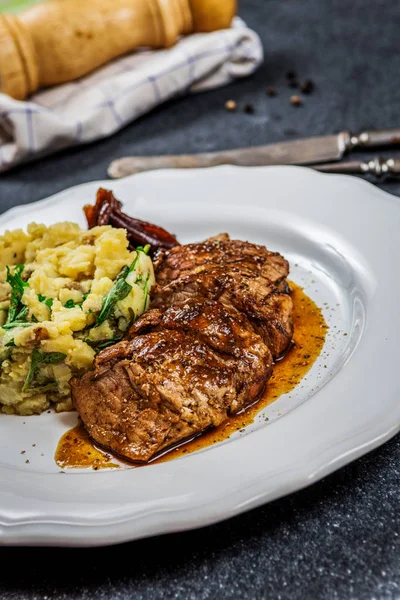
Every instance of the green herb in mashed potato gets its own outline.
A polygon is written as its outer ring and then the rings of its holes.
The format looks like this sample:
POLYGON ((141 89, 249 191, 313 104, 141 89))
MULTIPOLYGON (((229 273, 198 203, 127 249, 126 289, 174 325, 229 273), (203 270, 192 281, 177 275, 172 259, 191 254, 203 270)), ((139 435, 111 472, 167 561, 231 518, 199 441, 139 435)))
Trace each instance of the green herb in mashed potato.
POLYGON ((89 293, 85 293, 84 295, 83 293, 82 299, 80 302, 76 302, 72 299, 70 299, 64 304, 64 308, 75 308, 76 306, 81 308, 83 303, 86 299, 88 297, 89 293))
POLYGON ((73 308, 77 305, 73 299, 69 299, 64 305, 65 308, 73 308))
POLYGON ((72 376, 80 377, 92 367, 97 352, 121 340, 135 319, 139 317, 148 305, 155 280, 152 262, 148 255, 149 247, 131 248, 125 230, 102 225, 86 231, 70 221, 47 226, 35 223, 29 224, 26 230, 7 231, 0 238, 0 309, 0 366, 0 413, 23 415, 39 414, 53 406, 58 413, 73 409, 69 382, 72 376))
MULTIPOLYGON (((132 289, 132 286, 126 282, 126 279, 130 273, 134 271, 139 259, 139 253, 142 252, 147 255, 150 249, 150 245, 146 245, 145 247, 139 246, 136 249, 137 254, 130 266, 123 267, 116 279, 114 285, 108 293, 103 299, 101 308, 99 314, 95 315, 96 319, 94 327, 98 327, 108 319, 112 314, 117 303, 123 300, 128 296, 132 289)), ((150 274, 148 274, 148 278, 145 284, 145 299, 144 304, 146 307, 147 299, 147 285, 150 274)))
POLYGON ((11 288, 10 305, 8 311, 7 319, 3 327, 5 329, 22 326, 28 326, 27 320, 28 314, 28 308, 22 304, 22 297, 27 286, 28 288, 28 283, 24 282, 21 277, 21 274, 24 270, 25 266, 20 264, 15 266, 13 275, 11 272, 9 266, 6 267, 7 273, 6 281, 10 284, 11 288))
POLYGON ((149 282, 150 274, 148 274, 146 280, 144 284, 143 290, 144 294, 144 298, 143 313, 146 309, 148 296, 148 286, 149 282))
POLYGON ((54 302, 53 298, 48 298, 40 293, 37 295, 38 297, 39 302, 43 303, 51 310, 54 302))
POLYGON ((88 338, 84 339, 85 342, 98 352, 99 351, 110 346, 115 344, 123 339, 123 333, 119 334, 121 335, 116 336, 112 339, 106 340, 93 341, 88 338))
POLYGON ((26 379, 22 388, 22 392, 27 391, 40 366, 46 364, 57 364, 63 361, 67 356, 66 354, 58 352, 52 352, 42 353, 37 350, 37 348, 34 348, 28 373, 26 379))
POLYGON ((96 319, 94 327, 98 327, 108 319, 112 314, 116 304, 126 298, 132 289, 132 286, 128 284, 125 280, 129 273, 131 272, 130 267, 124 266, 117 277, 113 286, 106 296, 103 299, 101 308, 99 314, 97 315, 93 313, 96 319))
POLYGON ((2 327, 6 330, 18 327, 28 327, 32 325, 32 323, 27 321, 28 311, 27 307, 23 308, 25 309, 22 309, 18 316, 17 320, 13 321, 14 322, 4 324, 2 327))

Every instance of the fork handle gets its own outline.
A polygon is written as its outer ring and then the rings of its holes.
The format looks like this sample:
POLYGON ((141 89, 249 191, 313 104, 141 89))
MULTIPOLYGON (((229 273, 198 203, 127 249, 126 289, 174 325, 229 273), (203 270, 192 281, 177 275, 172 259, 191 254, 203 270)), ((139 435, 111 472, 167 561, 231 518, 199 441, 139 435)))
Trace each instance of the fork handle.
POLYGON ((396 145, 400 144, 400 128, 393 128, 393 129, 369 131, 365 131, 359 134, 350 133, 346 149, 351 150, 355 148, 371 148, 376 147, 396 145))
POLYGON ((331 163, 316 165, 313 166, 314 170, 325 172, 336 173, 359 174, 371 174, 378 178, 383 178, 381 177, 400 175, 400 159, 394 158, 385 159, 381 157, 377 157, 369 161, 352 161, 341 163, 331 163))

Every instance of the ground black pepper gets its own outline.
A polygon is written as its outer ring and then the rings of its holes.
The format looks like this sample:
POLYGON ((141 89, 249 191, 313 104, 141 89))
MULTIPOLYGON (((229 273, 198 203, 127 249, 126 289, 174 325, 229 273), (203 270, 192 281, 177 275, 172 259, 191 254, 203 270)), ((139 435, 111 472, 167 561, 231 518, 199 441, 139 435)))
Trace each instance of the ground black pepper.
POLYGON ((300 90, 305 94, 311 94, 314 90, 315 86, 314 82, 310 79, 309 79, 300 85, 300 90))
POLYGON ((244 112, 248 114, 254 114, 255 110, 253 105, 249 103, 244 106, 244 112))

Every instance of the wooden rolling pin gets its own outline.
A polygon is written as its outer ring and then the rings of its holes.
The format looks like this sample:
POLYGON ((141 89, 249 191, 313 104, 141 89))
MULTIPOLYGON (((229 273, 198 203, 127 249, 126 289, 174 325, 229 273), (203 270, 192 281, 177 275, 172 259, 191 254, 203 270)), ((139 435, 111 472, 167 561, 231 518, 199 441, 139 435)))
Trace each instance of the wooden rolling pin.
POLYGON ((71 81, 85 75, 113 59, 141 47, 163 48, 173 45, 179 36, 195 32, 206 32, 229 27, 236 10, 236 0, 55 0, 36 5, 18 15, 0 14, 0 91, 14 98, 22 100, 40 88, 71 81))

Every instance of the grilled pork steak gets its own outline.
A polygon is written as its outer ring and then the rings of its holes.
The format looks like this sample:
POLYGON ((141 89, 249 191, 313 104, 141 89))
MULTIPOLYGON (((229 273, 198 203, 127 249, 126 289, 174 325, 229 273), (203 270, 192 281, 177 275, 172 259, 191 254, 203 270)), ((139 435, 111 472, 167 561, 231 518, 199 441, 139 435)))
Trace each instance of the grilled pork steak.
POLYGON ((152 308, 138 319, 125 340, 97 354, 94 371, 71 381, 73 402, 90 436, 101 445, 133 461, 147 461, 163 449, 222 422, 254 401, 261 392, 272 373, 273 360, 281 355, 291 343, 293 328, 291 320, 292 303, 287 282, 288 263, 280 254, 271 252, 262 246, 230 239, 226 233, 202 242, 157 251, 154 260, 157 285, 152 290, 152 308))
POLYGON ((127 339, 100 352, 96 357, 95 369, 82 377, 71 380, 73 402, 90 436, 99 444, 133 461, 147 461, 157 452, 179 441, 201 432, 210 426, 219 424, 231 414, 235 414, 256 399, 263 389, 272 372, 273 359, 269 348, 255 331, 244 314, 218 301, 202 298, 189 298, 183 304, 150 310, 139 318, 130 331, 127 339))
POLYGON ((289 271, 288 262, 278 253, 270 252, 263 246, 237 240, 230 240, 226 233, 203 242, 174 247, 169 250, 160 250, 154 259, 157 286, 152 293, 152 307, 182 304, 189 298, 201 296, 217 300, 246 314, 250 322, 269 347, 274 358, 279 357, 288 347, 292 340, 293 328, 291 319, 292 303, 286 278, 289 271))

